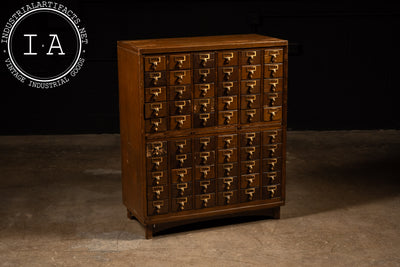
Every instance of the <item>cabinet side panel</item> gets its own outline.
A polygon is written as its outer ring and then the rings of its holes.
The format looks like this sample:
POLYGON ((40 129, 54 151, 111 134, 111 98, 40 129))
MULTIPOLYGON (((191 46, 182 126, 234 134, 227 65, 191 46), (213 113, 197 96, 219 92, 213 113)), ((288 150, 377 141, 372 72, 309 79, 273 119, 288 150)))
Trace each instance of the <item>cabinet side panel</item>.
POLYGON ((142 85, 140 78, 140 56, 134 52, 118 47, 118 64, 119 84, 120 118, 121 144, 122 179, 123 201, 125 205, 133 214, 138 219, 143 221, 145 210, 144 199, 145 193, 145 174, 144 147, 144 136, 143 113, 141 109, 143 101, 142 102, 143 95, 141 92, 142 85))
POLYGON ((287 131, 287 109, 288 87, 288 46, 284 46, 284 77, 283 100, 282 121, 283 126, 282 133, 282 146, 283 144, 282 151, 282 180, 281 184, 282 192, 281 198, 285 203, 286 193, 286 159, 287 137, 286 135, 287 131))

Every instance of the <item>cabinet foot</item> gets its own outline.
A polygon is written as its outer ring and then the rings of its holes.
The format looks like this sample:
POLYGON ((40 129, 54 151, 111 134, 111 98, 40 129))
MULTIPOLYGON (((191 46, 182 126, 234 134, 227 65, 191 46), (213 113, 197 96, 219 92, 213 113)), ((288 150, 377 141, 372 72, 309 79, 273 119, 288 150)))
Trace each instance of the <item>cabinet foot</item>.
POLYGON ((153 235, 153 225, 149 224, 151 225, 145 225, 145 238, 148 239, 152 239, 153 235))
POLYGON ((276 207, 272 209, 272 217, 275 219, 280 219, 280 207, 276 207))
POLYGON ((127 218, 131 220, 135 219, 135 217, 132 213, 132 212, 129 211, 129 209, 127 209, 127 218))

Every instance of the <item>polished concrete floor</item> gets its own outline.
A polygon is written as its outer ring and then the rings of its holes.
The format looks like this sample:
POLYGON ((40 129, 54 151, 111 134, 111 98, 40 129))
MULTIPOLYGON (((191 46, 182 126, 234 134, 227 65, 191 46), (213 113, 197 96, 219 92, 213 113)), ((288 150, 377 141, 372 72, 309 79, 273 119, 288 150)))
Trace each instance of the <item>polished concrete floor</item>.
POLYGON ((281 220, 240 218, 185 226, 157 236, 150 240, 144 239, 143 229, 136 221, 128 221, 121 199, 119 135, 22 136, 1 136, 0 142, 0 266, 400 266, 400 131, 389 130, 383 131, 288 132, 287 175, 287 202, 281 211, 281 220))

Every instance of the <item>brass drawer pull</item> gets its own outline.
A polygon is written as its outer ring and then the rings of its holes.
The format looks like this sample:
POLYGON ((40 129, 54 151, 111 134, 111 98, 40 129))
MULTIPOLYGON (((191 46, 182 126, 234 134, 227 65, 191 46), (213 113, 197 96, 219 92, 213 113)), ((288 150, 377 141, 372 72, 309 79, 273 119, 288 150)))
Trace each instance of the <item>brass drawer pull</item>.
POLYGON ((184 209, 184 207, 187 202, 187 198, 180 198, 176 199, 177 203, 179 206, 178 210, 179 209, 181 211, 185 210, 184 209))
POLYGON ((163 176, 163 172, 152 172, 152 178, 156 181, 154 182, 158 185, 160 181, 163 176))
POLYGON ((152 103, 151 106, 152 111, 152 115, 156 117, 159 116, 160 109, 162 109, 162 103, 152 103))
POLYGON ((233 83, 231 82, 224 82, 223 85, 224 91, 224 95, 229 95, 230 92, 233 86, 233 83))
POLYGON ((233 116, 233 112, 225 112, 223 116, 224 116, 225 120, 224 118, 224 123, 225 125, 229 124, 231 119, 233 116))
POLYGON ((270 138, 270 143, 275 143, 276 141, 276 139, 278 135, 278 131, 275 131, 273 132, 268 135, 270 138))
POLYGON ((155 73, 150 73, 149 75, 152 80, 151 82, 153 85, 157 85, 158 81, 158 79, 162 78, 161 77, 161 72, 153 72, 155 73))
POLYGON ((177 186, 176 186, 178 190, 178 194, 181 196, 183 196, 185 189, 187 189, 187 185, 188 187, 187 183, 180 183, 182 184, 177 184, 177 186))
POLYGON ((180 129, 183 127, 185 120, 186 122, 186 117, 184 116, 178 116, 180 117, 176 117, 175 120, 177 124, 176 126, 179 130, 180 129))
POLYGON ((186 140, 179 140, 181 141, 176 141, 175 143, 178 148, 177 151, 177 153, 183 153, 183 150, 187 143, 186 144, 186 140))
POLYGON ((202 181, 201 180, 200 185, 202 188, 202 193, 206 193, 207 189, 210 185, 210 181, 202 181))
POLYGON ((224 150, 223 153, 224 157, 224 161, 225 163, 229 162, 231 157, 232 157, 233 153, 233 150, 224 150))
POLYGON ((186 61, 186 56, 176 56, 175 55, 174 60, 176 63, 176 67, 177 69, 181 69, 183 66, 183 62, 186 61))
POLYGON ((226 136, 228 137, 224 137, 224 148, 228 148, 230 145, 233 139, 233 136, 226 136))
POLYGON ((256 114, 256 110, 254 109, 250 110, 248 110, 246 111, 247 119, 248 122, 252 122, 252 121, 256 114))
POLYGON ((246 103, 247 101, 247 106, 248 108, 252 108, 253 103, 256 101, 257 97, 256 95, 249 95, 245 97, 246 103))
POLYGON ((182 168, 185 161, 186 159, 187 161, 187 155, 185 154, 181 154, 183 155, 176 155, 176 159, 178 162, 179 169, 180 168, 182 168))
POLYGON ((269 155, 270 157, 274 156, 275 153, 278 148, 278 145, 276 144, 272 145, 271 144, 268 148, 269 152, 270 150, 270 155, 269 155))
POLYGON ((271 50, 270 49, 269 54, 271 57, 271 62, 275 62, 275 59, 276 61, 278 54, 279 56, 279 50, 271 50))
POLYGON ((256 81, 250 81, 246 82, 246 87, 248 88, 247 92, 250 93, 252 93, 254 88, 256 85, 256 81))
POLYGON ((225 185, 225 190, 229 190, 231 186, 232 182, 233 184, 233 178, 231 177, 227 177, 229 178, 225 178, 224 177, 223 182, 225 185))
POLYGON ((246 71, 248 72, 248 77, 249 79, 253 79, 253 76, 256 71, 256 66, 249 66, 251 67, 247 67, 246 71))
POLYGON ((153 157, 152 160, 153 168, 154 170, 158 170, 158 169, 160 165, 162 161, 163 163, 163 158, 161 157, 153 157))
POLYGON ((275 170, 275 166, 278 162, 277 158, 271 158, 273 159, 268 159, 267 162, 270 167, 269 170, 271 170, 271 171, 275 170))
POLYGON ((269 97, 270 105, 273 106, 274 106, 276 101, 277 100, 279 96, 278 93, 271 93, 270 95, 269 93, 268 99, 269 97))
POLYGON ((247 173, 249 174, 253 172, 254 170, 255 165, 255 161, 250 161, 252 162, 246 163, 247 173))
POLYGON ((210 99, 200 99, 199 101, 200 107, 200 111, 203 112, 207 112, 207 106, 210 105, 210 99))
POLYGON ((233 164, 225 164, 223 165, 224 171, 224 176, 229 176, 231 171, 233 168, 233 164))
POLYGON ((212 140, 208 137, 203 137, 205 138, 200 138, 201 150, 204 151, 210 142, 212 140))
POLYGON ((150 144, 152 145, 151 146, 153 150, 152 151, 152 155, 155 156, 160 156, 161 154, 161 150, 163 146, 163 143, 161 142, 154 142, 150 144))
POLYGON ((161 119, 152 119, 151 122, 152 126, 152 130, 156 132, 159 130, 159 126, 161 123, 162 122, 161 119))
POLYGON ((202 122, 203 123, 201 124, 204 128, 207 124, 208 119, 210 119, 210 114, 200 114, 199 117, 202 122))
POLYGON ((253 154, 254 154, 256 149, 254 148, 256 147, 247 147, 249 148, 245 148, 245 150, 247 154, 247 159, 250 160, 253 158, 253 154))
POLYGON ((210 54, 200 54, 199 57, 201 61, 200 63, 202 67, 206 67, 207 63, 207 62, 210 58, 210 54))
POLYGON ((180 72, 175 72, 174 75, 176 79, 176 84, 181 84, 183 81, 183 77, 185 76, 185 72, 183 71, 178 71, 180 72))
POLYGON ((255 175, 248 175, 246 178, 248 184, 247 187, 251 187, 252 184, 255 180, 255 175))
POLYGON ((157 210, 155 211, 157 215, 158 213, 159 215, 161 207, 164 206, 164 201, 162 200, 158 201, 153 201, 153 207, 157 210))
POLYGON ((210 171, 210 167, 208 166, 204 166, 206 167, 200 167, 200 171, 202 174, 202 178, 205 179, 210 171))
POLYGON ((279 65, 277 64, 272 64, 274 65, 269 65, 268 69, 271 73, 271 77, 274 77, 276 74, 279 68, 279 65))
POLYGON ((160 93, 161 94, 162 92, 162 88, 152 88, 150 89, 150 93, 152 96, 151 95, 152 100, 156 100, 160 93))
POLYGON ((222 102, 225 104, 224 107, 225 110, 227 110, 232 102, 233 102, 233 97, 227 97, 223 98, 222 102))
POLYGON ((270 112, 270 120, 274 120, 275 118, 275 117, 279 111, 279 108, 269 108, 268 111, 269 114, 270 112))
POLYGON ((256 137, 256 133, 247 133, 246 132, 245 137, 247 140, 247 145, 253 145, 253 142, 256 137))
POLYGON ((186 101, 177 101, 175 102, 175 106, 177 109, 177 113, 180 114, 182 113, 183 109, 186 105, 186 101))
POLYGON ((202 205, 205 209, 207 206, 208 201, 212 198, 211 197, 210 195, 202 195, 201 197, 200 195, 200 200, 202 201, 202 205))
POLYGON ((234 70, 233 68, 223 68, 224 78, 225 82, 226 81, 230 80, 230 78, 234 70))
POLYGON ((277 176, 277 172, 269 172, 271 173, 267 173, 267 177, 268 179, 271 183, 275 182, 275 180, 277 176))
POLYGON ((256 51, 246 51, 246 53, 245 54, 248 59, 247 62, 250 64, 252 64, 254 60, 254 58, 256 55, 256 51))
POLYGON ((207 161, 210 156, 210 152, 201 152, 200 155, 201 160, 200 164, 203 165, 205 165, 207 161))
POLYGON ((249 189, 247 189, 245 190, 245 194, 248 195, 248 200, 252 200, 254 196, 255 192, 255 189, 253 188, 249 189))
POLYGON ((149 57, 149 61, 151 65, 150 69, 151 68, 154 72, 156 70, 158 63, 162 62, 161 61, 161 58, 159 57, 151 57, 150 59, 149 57))
POLYGON ((231 197, 232 199, 233 193, 234 192, 223 192, 223 196, 225 199, 226 204, 229 204, 230 202, 231 197))
POLYGON ((210 90, 210 85, 208 84, 202 84, 204 85, 200 85, 200 89, 201 91, 200 95, 201 97, 205 97, 207 94, 208 90, 210 90))
POLYGON ((210 71, 209 69, 201 69, 200 68, 199 73, 201 77, 201 79, 200 77, 201 82, 206 82, 207 80, 207 76, 209 75, 210 71))
POLYGON ((178 182, 182 182, 185 176, 186 174, 187 176, 187 169, 179 169, 181 170, 177 170, 178 180, 178 182))
POLYGON ((162 186, 154 186, 156 187, 152 187, 152 190, 155 195, 156 199, 159 199, 160 197, 161 192, 165 191, 164 190, 164 187, 162 186))
POLYGON ((222 64, 229 64, 229 63, 233 57, 233 53, 223 53, 222 57, 224 58, 224 63, 222 64))
POLYGON ((276 192, 277 188, 277 186, 275 185, 271 186, 269 186, 268 185, 267 190, 270 194, 270 198, 273 198, 276 192))
POLYGON ((175 90, 176 96, 179 100, 180 99, 183 97, 183 93, 186 91, 186 87, 184 86, 177 86, 176 88, 175 86, 175 90))

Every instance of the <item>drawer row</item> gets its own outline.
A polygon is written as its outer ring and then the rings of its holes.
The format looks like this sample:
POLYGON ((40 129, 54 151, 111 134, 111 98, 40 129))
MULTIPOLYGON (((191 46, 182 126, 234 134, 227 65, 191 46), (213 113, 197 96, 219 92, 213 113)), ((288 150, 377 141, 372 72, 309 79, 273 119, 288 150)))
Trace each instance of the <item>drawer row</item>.
POLYGON ((191 53, 184 53, 165 55, 152 55, 144 57, 144 67, 145 71, 151 71, 174 70, 193 68, 211 68, 217 66, 233 66, 237 65, 260 64, 262 63, 262 58, 264 63, 279 63, 283 62, 283 48, 268 48, 270 49, 242 50, 226 50, 213 52, 208 51, 190 54, 191 53))
POLYGON ((216 73, 215 68, 208 68, 188 70, 168 71, 145 72, 144 79, 144 87, 165 86, 165 85, 174 86, 194 83, 195 84, 200 84, 214 82, 216 81, 221 82, 237 81, 239 77, 243 80, 266 78, 279 78, 283 77, 283 63, 279 63, 275 64, 264 64, 263 69, 263 76, 261 73, 262 65, 250 65, 242 66, 240 69, 236 66, 226 67, 220 67, 216 73), (239 69, 241 74, 239 76, 239 69), (216 74, 218 78, 215 77, 216 74))

